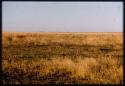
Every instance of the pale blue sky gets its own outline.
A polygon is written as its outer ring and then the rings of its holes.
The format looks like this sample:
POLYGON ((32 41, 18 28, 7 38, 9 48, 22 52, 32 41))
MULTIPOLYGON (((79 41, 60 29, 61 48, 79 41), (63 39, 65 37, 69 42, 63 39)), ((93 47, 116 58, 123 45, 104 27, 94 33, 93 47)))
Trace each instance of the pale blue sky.
POLYGON ((2 30, 5 31, 13 31, 34 32, 38 31, 51 32, 122 32, 123 30, 123 2, 36 2, 32 1, 28 2, 18 1, 19 2, 10 1, 12 2, 4 1, 2 3, 2 30))

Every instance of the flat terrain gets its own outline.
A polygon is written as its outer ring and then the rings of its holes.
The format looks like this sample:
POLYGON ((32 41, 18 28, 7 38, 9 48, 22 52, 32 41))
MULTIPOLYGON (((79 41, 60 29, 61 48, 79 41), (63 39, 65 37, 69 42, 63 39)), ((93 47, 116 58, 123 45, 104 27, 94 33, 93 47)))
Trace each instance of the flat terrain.
POLYGON ((3 79, 3 83, 16 84, 22 84, 20 83, 27 84, 110 84, 122 84, 123 82, 123 33, 56 33, 38 32, 34 33, 30 32, 28 33, 14 32, 3 32, 2 35, 2 68, 4 76, 3 79))

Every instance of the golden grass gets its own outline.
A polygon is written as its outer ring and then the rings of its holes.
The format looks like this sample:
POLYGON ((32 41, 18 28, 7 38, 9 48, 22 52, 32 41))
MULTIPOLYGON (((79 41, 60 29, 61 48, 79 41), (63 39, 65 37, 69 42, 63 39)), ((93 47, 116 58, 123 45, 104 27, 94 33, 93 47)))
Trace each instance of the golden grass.
POLYGON ((13 84, 21 84, 19 83, 28 84, 53 84, 51 83, 58 84, 123 84, 123 46, 122 33, 20 33, 12 32, 10 36, 10 32, 4 32, 2 36, 2 41, 3 45, 2 54, 3 59, 2 60, 2 68, 4 76, 3 81, 6 85, 6 83, 13 84), (7 39, 11 36, 13 38, 11 39, 7 39))

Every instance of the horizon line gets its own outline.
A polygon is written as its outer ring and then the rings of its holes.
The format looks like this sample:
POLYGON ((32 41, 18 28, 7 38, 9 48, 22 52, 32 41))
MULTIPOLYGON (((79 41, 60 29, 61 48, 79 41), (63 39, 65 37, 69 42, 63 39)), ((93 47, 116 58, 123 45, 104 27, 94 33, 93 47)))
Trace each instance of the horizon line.
POLYGON ((124 33, 122 32, 114 32, 116 31, 112 32, 57 32, 53 31, 55 32, 49 31, 51 32, 47 31, 1 31, 4 32, 21 32, 22 34, 22 32, 26 33, 30 33, 30 32, 34 33, 38 32, 45 33, 124 33))

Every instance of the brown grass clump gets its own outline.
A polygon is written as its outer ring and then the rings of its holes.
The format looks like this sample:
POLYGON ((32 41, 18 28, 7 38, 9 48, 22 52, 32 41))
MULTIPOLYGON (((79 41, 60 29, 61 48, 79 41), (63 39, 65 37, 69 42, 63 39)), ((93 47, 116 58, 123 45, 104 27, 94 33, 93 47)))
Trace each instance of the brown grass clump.
MULTIPOLYGON (((7 81, 5 81, 9 83, 13 83, 14 82, 10 81, 14 79, 14 77, 10 76, 17 72, 17 74, 15 74, 15 77, 18 79, 16 80, 18 83, 22 83, 18 80, 23 79, 21 80, 25 79, 20 77, 21 76, 25 77, 26 80, 27 78, 27 82, 23 82, 26 84, 29 84, 29 81, 33 83, 32 79, 35 80, 36 80, 36 82, 42 83, 42 80, 40 80, 40 77, 44 77, 47 79, 48 77, 48 80, 44 80, 50 82, 48 81, 54 80, 53 83, 55 82, 56 83, 75 83, 70 81, 75 80, 76 83, 82 83, 82 84, 90 82, 89 83, 97 84, 95 83, 105 84, 110 83, 117 83, 115 84, 122 83, 123 81, 123 68, 122 66, 118 67, 117 63, 118 64, 116 59, 112 59, 112 61, 110 65, 107 61, 108 59, 108 62, 110 58, 106 59, 102 61, 101 59, 96 60, 95 58, 89 58, 81 59, 77 59, 77 62, 72 61, 72 60, 67 58, 63 59, 59 59, 61 58, 57 59, 47 60, 42 59, 38 61, 39 60, 33 61, 34 60, 30 60, 22 61, 24 60, 15 63, 14 61, 10 64, 7 63, 9 62, 4 61, 3 64, 5 68, 4 71, 8 71, 9 75, 6 77, 10 77, 11 79, 9 82, 7 81), (61 78, 66 79, 70 78, 69 79, 69 81, 59 81, 61 78), (19 70, 20 72, 22 71, 21 75, 20 75, 19 70), (35 77, 32 77, 33 76, 35 77), (80 82, 77 82, 78 81, 80 82)), ((7 74, 6 72, 5 75, 7 74)))

